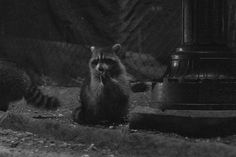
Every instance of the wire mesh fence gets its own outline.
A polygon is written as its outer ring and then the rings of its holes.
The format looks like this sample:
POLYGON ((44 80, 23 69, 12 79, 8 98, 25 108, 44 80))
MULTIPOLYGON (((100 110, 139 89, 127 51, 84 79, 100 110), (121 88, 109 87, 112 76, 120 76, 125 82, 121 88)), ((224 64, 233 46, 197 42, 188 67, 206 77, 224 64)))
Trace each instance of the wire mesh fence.
POLYGON ((38 82, 44 84, 49 84, 56 83, 63 85, 75 85, 80 77, 85 77, 88 73, 88 59, 90 55, 89 50, 80 45, 72 44, 64 42, 50 41, 31 39, 0 36, 0 43, 1 58, 8 58, 9 60, 18 64, 34 77, 34 80, 39 81, 37 78, 41 76, 43 82, 38 82), (52 82, 53 79, 57 82, 52 82))
MULTIPOLYGON (((0 40, 0 57, 5 57, 14 60, 28 68, 32 69, 42 75, 48 75, 57 78, 66 77, 75 79, 79 76, 84 77, 88 72, 87 64, 90 54, 89 50, 84 47, 93 45, 104 46, 111 45, 115 43, 121 43, 125 54, 121 57, 129 72, 135 77, 140 80, 153 80, 161 78, 166 71, 170 56, 181 43, 181 0, 170 1, 156 0, 149 0, 145 1, 139 0, 118 0, 114 1, 106 0, 71 0, 67 1, 61 0, 34 1, 30 0, 24 0, 20 2, 16 0, 9 1, 3 0, 1 3, 0 31, 1 35, 0 40)), ((229 0, 229 44, 232 48, 236 46, 236 2, 229 0)))
POLYGON ((128 67, 131 67, 132 70, 136 69, 135 73, 136 75, 141 73, 144 76, 140 79, 146 79, 150 80, 157 79, 161 78, 165 72, 168 61, 170 55, 180 43, 181 23, 181 0, 172 1, 170 4, 170 1, 132 1, 130 0, 125 2, 121 3, 121 11, 120 18, 122 22, 120 26, 119 32, 120 36, 120 42, 126 47, 127 53, 128 67))

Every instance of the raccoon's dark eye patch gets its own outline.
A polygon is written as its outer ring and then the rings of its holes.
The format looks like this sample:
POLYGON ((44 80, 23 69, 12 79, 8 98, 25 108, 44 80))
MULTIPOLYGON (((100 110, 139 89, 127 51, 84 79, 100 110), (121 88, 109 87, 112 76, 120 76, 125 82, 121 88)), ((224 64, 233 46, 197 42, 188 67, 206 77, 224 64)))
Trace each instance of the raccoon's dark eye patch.
POLYGON ((109 65, 113 65, 117 63, 117 62, 111 59, 103 59, 103 62, 109 65))
POLYGON ((95 59, 90 63, 93 65, 97 65, 99 61, 99 59, 95 59))

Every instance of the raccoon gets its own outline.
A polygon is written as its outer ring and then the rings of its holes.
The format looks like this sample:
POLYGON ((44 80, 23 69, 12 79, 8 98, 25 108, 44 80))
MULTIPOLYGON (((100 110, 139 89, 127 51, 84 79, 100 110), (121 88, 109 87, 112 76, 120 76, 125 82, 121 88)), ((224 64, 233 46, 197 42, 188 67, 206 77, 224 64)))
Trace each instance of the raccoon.
POLYGON ((55 109, 60 106, 59 102, 56 98, 43 95, 33 82, 28 74, 16 64, 12 62, 6 61, 0 61, 0 110, 3 111, 7 111, 10 102, 18 101, 24 97, 27 103, 37 107, 41 107, 47 109, 55 109))
POLYGON ((122 63, 117 54, 121 51, 121 44, 116 44, 111 47, 100 48, 92 46, 91 48, 92 56, 90 59, 89 64, 90 75, 85 80, 81 88, 80 97, 81 106, 77 107, 73 112, 72 117, 74 121, 81 124, 85 123, 89 124, 100 123, 104 123, 108 124, 113 123, 121 123, 125 122, 126 117, 128 113, 129 105, 129 100, 130 90, 129 81, 127 78, 126 68, 122 63))

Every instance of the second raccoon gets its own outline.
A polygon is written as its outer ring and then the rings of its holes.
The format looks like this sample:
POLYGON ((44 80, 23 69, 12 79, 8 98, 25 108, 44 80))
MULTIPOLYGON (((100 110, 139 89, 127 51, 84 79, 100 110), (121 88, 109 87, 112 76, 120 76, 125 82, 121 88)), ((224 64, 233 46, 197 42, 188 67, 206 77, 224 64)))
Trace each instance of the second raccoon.
POLYGON ((37 107, 39 107, 47 109, 54 109, 59 108, 60 104, 57 98, 44 95, 41 92, 35 85, 28 74, 14 63, 7 61, 0 61, 0 110, 3 111, 7 111, 9 106, 10 101, 11 102, 18 101, 24 97, 27 103, 37 107))

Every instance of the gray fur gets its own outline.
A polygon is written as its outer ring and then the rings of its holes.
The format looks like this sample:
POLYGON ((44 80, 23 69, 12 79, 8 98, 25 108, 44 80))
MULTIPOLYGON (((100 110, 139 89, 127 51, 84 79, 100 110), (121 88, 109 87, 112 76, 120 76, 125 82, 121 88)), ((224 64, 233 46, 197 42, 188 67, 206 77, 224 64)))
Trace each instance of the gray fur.
POLYGON ((102 122, 115 123, 120 123, 124 121, 128 113, 129 105, 129 100, 130 90, 129 83, 125 67, 121 62, 117 55, 121 46, 117 44, 110 48, 101 48, 91 47, 92 56, 89 62, 90 75, 85 80, 82 86, 80 96, 81 105, 74 110, 73 114, 73 118, 75 122, 82 123, 98 123, 102 122), (107 64, 105 60, 109 60, 113 63, 107 64))
POLYGON ((28 103, 38 107, 42 107, 48 109, 56 109, 59 105, 59 103, 57 99, 52 97, 48 97, 48 96, 42 94, 40 90, 34 85, 29 76, 25 71, 20 68, 15 64, 7 61, 0 61, 0 110, 5 111, 7 111, 10 102, 18 101, 24 97, 28 103))

